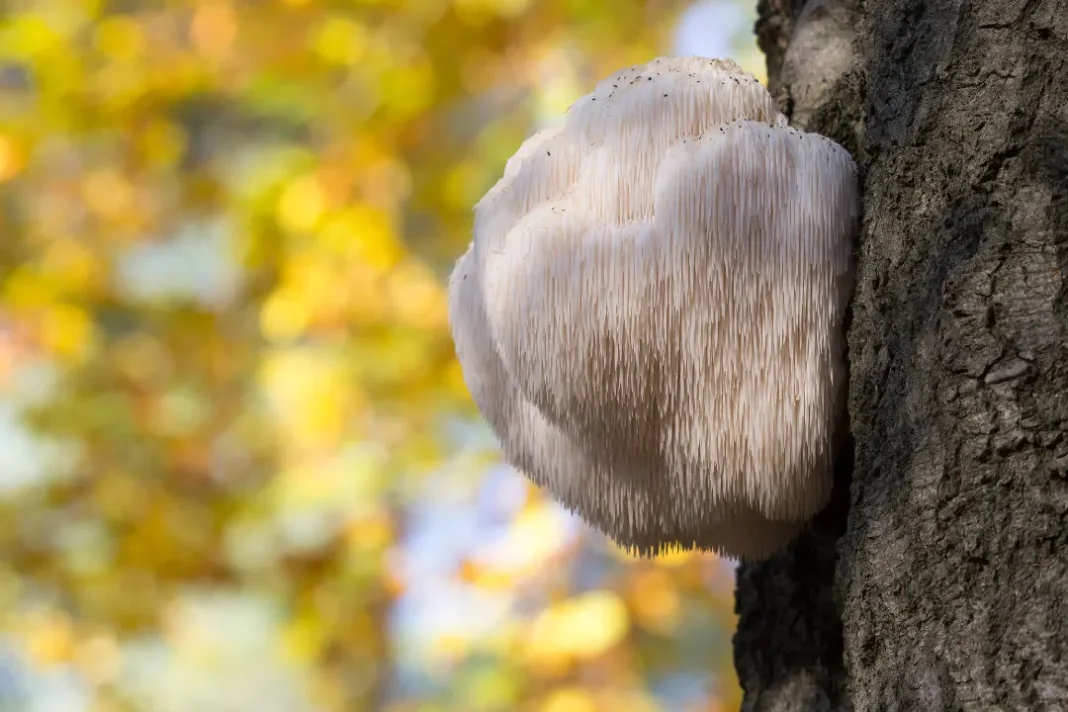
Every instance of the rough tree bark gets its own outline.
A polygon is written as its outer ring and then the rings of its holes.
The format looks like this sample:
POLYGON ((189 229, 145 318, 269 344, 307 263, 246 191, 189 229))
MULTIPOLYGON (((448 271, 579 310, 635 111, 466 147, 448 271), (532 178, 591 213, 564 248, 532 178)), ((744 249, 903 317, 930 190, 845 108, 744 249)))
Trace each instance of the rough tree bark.
POLYGON ((857 248, 857 284, 849 335, 851 375, 849 429, 853 440, 842 449, 835 498, 795 545, 772 561, 739 568, 735 657, 748 711, 813 710, 1068 710, 1068 107, 1068 0, 812 0, 761 0, 757 35, 768 57, 770 89, 800 124, 834 138, 851 150, 863 169, 865 213, 857 248))

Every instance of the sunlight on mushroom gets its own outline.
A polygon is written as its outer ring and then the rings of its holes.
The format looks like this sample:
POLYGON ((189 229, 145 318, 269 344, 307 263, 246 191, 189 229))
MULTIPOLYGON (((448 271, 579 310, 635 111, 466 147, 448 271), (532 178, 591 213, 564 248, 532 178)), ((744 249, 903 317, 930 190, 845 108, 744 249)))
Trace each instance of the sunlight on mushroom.
POLYGON ((450 282, 450 322, 466 384, 511 464, 614 541, 644 555, 683 547, 705 549, 744 559, 765 558, 791 540, 830 497, 836 437, 846 386, 842 321, 852 288, 852 243, 858 209, 855 163, 843 148, 824 137, 791 128, 764 87, 732 61, 674 57, 631 68, 611 76, 571 107, 563 124, 530 137, 508 163, 503 177, 476 206, 473 244, 457 263, 450 282))

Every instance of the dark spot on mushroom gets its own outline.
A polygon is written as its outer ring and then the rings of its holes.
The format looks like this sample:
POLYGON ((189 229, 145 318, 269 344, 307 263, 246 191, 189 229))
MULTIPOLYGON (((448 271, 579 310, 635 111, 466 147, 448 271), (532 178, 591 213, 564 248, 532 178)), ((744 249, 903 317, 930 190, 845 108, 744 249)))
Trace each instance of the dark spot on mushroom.
POLYGON ((551 156, 551 152, 547 151, 546 152, 547 156, 551 156))
POLYGON ((665 93, 663 96, 665 98, 669 95, 665 93))

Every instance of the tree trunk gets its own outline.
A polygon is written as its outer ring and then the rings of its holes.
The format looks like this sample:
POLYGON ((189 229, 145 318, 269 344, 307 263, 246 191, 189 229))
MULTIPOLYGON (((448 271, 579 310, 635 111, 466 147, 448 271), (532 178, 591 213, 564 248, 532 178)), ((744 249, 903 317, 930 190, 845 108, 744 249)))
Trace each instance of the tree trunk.
POLYGON ((1068 0, 815 0, 804 12, 796 0, 761 0, 757 33, 768 56, 770 89, 807 128, 828 135, 849 148, 862 166, 865 213, 857 250, 857 284, 849 335, 851 377, 849 427, 854 442, 842 450, 835 498, 794 546, 770 562, 739 567, 735 656, 747 710, 1067 710, 1068 706, 1068 225, 1068 0), (821 47, 840 49, 855 31, 849 61, 820 59, 821 47))

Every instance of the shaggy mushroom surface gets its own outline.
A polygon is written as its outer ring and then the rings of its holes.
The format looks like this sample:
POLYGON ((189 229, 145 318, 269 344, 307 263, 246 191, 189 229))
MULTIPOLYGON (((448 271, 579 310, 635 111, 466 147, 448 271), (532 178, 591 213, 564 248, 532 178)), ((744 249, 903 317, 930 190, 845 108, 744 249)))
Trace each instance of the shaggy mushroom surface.
POLYGON ((476 206, 473 244, 457 263, 450 281, 450 321, 465 381, 510 463, 596 528, 638 553, 655 553, 665 547, 696 547, 746 559, 765 558, 791 539, 830 497, 835 437, 845 395, 843 316, 852 287, 852 237, 858 210, 855 164, 844 149, 822 136, 791 129, 765 88, 731 61, 687 58, 658 60, 614 74, 573 105, 561 125, 531 136, 508 163, 503 177, 476 206))

